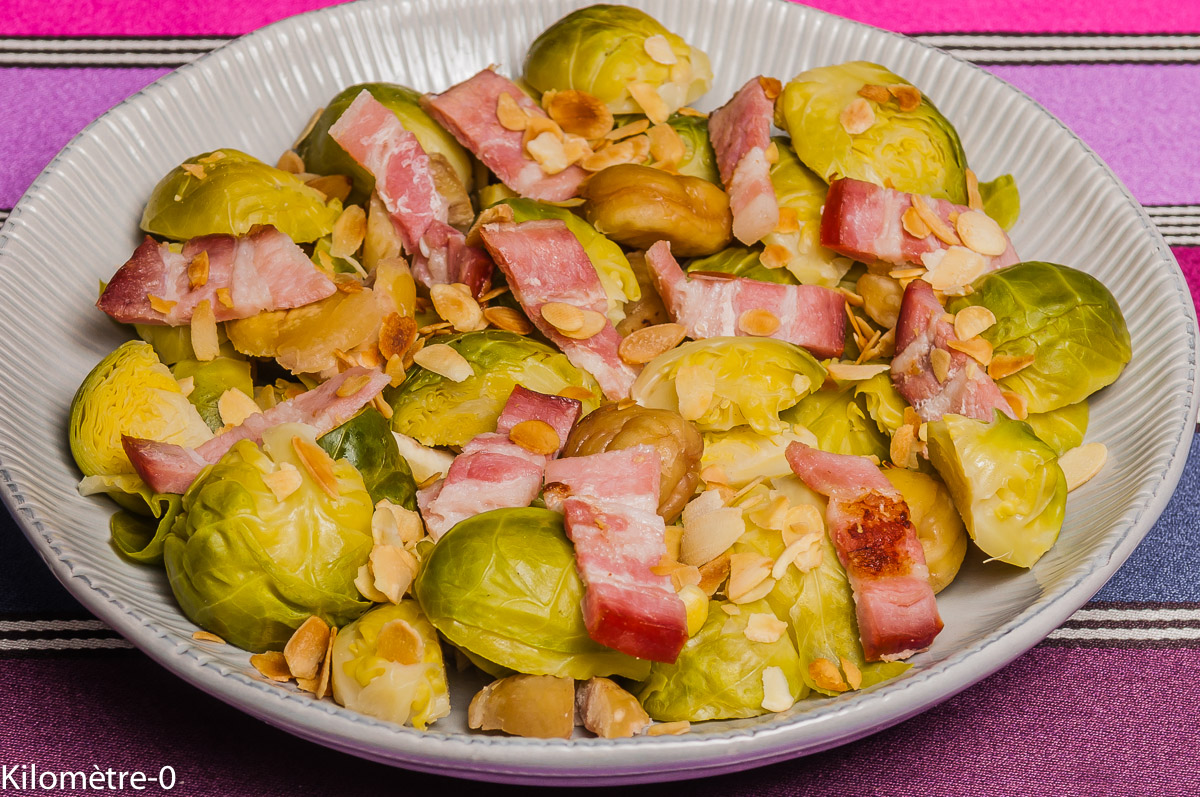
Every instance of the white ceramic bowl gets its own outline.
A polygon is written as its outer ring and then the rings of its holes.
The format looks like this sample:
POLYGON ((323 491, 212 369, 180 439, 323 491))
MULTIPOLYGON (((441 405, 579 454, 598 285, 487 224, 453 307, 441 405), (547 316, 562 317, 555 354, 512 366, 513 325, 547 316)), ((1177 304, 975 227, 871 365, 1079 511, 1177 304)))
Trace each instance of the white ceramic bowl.
POLYGON ((977 68, 909 39, 777 0, 632 0, 711 55, 717 80, 706 101, 719 104, 754 74, 788 77, 807 67, 863 58, 884 64, 923 88, 957 126, 974 169, 985 177, 1012 171, 1025 205, 1012 239, 1024 257, 1072 264, 1099 276, 1120 300, 1132 334, 1134 359, 1119 381, 1094 399, 1090 439, 1106 443, 1111 458, 1101 475, 1071 495, 1060 541, 1030 572, 983 562, 973 553, 957 581, 938 600, 947 628, 907 675, 863 692, 803 702, 781 715, 698 725, 685 737, 548 741, 468 733, 464 715, 472 684, 460 684, 452 695, 456 712, 425 733, 380 722, 255 677, 244 652, 192 642, 193 626, 178 612, 161 571, 121 561, 109 544, 107 501, 81 498, 65 437, 69 402, 86 373, 125 336, 94 307, 97 280, 110 276, 137 244, 141 207, 159 177, 187 156, 227 145, 275 161, 316 108, 348 84, 368 80, 397 81, 422 90, 440 90, 493 62, 515 74, 531 39, 582 0, 366 0, 288 19, 245 37, 162 79, 102 116, 66 147, 18 204, 0 235, 0 407, 0 462, 4 499, 51 570, 82 603, 161 664, 199 688, 263 720, 332 748, 415 769, 494 781, 590 784, 679 779, 747 768, 828 748, 904 720, 989 675, 1035 644, 1085 602, 1123 562, 1163 510, 1182 472, 1197 411, 1195 314, 1181 272, 1151 222, 1110 170, 1066 128, 1020 92, 977 68))

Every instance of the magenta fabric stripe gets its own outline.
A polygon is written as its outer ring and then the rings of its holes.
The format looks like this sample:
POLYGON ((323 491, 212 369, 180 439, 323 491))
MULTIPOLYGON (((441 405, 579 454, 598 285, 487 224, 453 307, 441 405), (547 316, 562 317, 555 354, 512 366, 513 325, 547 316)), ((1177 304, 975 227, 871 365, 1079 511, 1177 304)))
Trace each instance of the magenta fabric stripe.
POLYGON ((1177 247, 1172 250, 1181 267, 1187 281, 1194 302, 1200 313, 1200 248, 1194 247, 1177 247))
MULTIPOLYGON (((1199 732, 1192 708, 1200 664, 1193 650, 1093 650, 1038 647, 990 679, 922 715, 864 741, 790 763, 683 784, 623 788, 632 797, 684 793, 697 797, 819 794, 870 795, 953 795, 957 797, 1178 794, 1182 783, 1200 783, 1199 732), (1099 739, 1087 733, 1103 715, 1108 735, 1099 739), (1148 739, 1142 725, 1153 716, 1157 735, 1148 739)), ((141 655, 128 653, 80 658, 0 660, 0 678, 5 684, 5 722, 0 725, 0 765, 53 771, 139 770, 155 777, 163 766, 173 767, 178 782, 173 792, 198 797, 294 797, 299 786, 304 794, 435 794, 453 785, 443 779, 391 769, 318 748, 258 722, 185 685, 141 655)), ((529 788, 486 787, 486 794, 529 796, 529 788)))

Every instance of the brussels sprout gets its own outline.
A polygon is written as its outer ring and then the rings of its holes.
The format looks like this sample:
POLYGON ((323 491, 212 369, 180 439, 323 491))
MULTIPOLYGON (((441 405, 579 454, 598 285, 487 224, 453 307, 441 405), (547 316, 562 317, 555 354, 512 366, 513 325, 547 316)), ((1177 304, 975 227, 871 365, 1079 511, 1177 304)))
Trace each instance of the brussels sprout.
POLYGON ((186 617, 237 646, 252 651, 282 648, 296 628, 308 617, 316 614, 331 625, 344 626, 371 606, 353 584, 360 567, 366 564, 373 545, 371 526, 373 504, 358 471, 347 461, 330 462, 335 485, 331 495, 313 476, 296 451, 298 445, 315 448, 313 428, 297 424, 285 424, 265 430, 261 450, 250 440, 239 441, 219 462, 202 472, 183 497, 183 508, 164 544, 164 560, 170 585, 186 617), (301 474, 301 486, 280 500, 264 479, 287 464, 301 474))
POLYGON ((1032 428, 1037 437, 1048 445, 1061 457, 1063 453, 1082 444, 1088 427, 1089 419, 1089 407, 1086 400, 1044 413, 1031 413, 1024 419, 1032 428))
POLYGON ((769 338, 737 337, 717 337, 686 343, 659 356, 646 365, 631 389, 631 397, 641 405, 654 408, 678 410, 677 376, 681 368, 699 369, 693 373, 713 375, 714 387, 708 407, 693 420, 701 431, 723 431, 747 423, 757 432, 765 435, 781 433, 787 428, 779 413, 794 405, 823 383, 826 371, 806 350, 787 342, 769 338))
POLYGON ((573 428, 565 444, 563 456, 580 456, 618 450, 644 444, 654 446, 659 455, 661 474, 658 513, 668 521, 672 520, 692 497, 699 482, 700 458, 705 443, 693 425, 671 410, 647 408, 635 405, 622 407, 618 404, 610 404, 591 412, 573 428))
POLYGON ((571 364, 564 355, 546 345, 510 332, 488 330, 461 334, 437 339, 458 351, 471 365, 475 374, 459 383, 417 366, 411 369, 404 383, 389 396, 394 412, 392 420, 392 430, 415 438, 425 445, 463 446, 478 434, 495 431, 497 420, 516 383, 540 393, 556 394, 568 387, 584 387, 598 399, 583 401, 585 414, 598 407, 599 387, 590 375, 571 364))
POLYGON ((334 699, 346 708, 387 721, 424 730, 429 724, 450 713, 447 677, 437 633, 414 600, 406 599, 395 605, 378 606, 339 631, 332 648, 331 681, 334 699))
POLYGON ((688 273, 720 273, 767 282, 782 284, 798 284, 798 281, 789 270, 782 268, 768 268, 761 263, 762 249, 738 245, 734 245, 706 257, 691 260, 687 266, 688 273))
POLYGON ((922 546, 929 571, 931 585, 935 593, 940 592, 952 581, 962 564, 967 548, 967 536, 963 523, 945 486, 938 478, 923 473, 899 468, 886 468, 882 473, 902 495, 909 509, 910 517, 922 546))
POLYGON ((704 448, 701 460, 701 469, 715 466, 720 467, 730 487, 740 488, 761 476, 770 479, 789 475, 793 472, 785 457, 786 447, 793 442, 801 442, 814 447, 818 443, 811 433, 787 429, 775 435, 763 435, 744 425, 727 431, 704 432, 704 448))
POLYGON ((820 232, 823 208, 828 191, 826 183, 803 164, 792 149, 789 141, 781 137, 773 138, 779 157, 770 169, 770 177, 781 213, 781 222, 794 214, 796 222, 794 230, 784 224, 764 237, 762 241, 770 253, 776 253, 775 258, 799 283, 835 287, 852 265, 852 260, 820 245, 820 232))
POLYGON ((179 361, 170 369, 176 380, 193 379, 193 387, 187 398, 196 408, 210 429, 215 432, 224 426, 218 407, 219 400, 226 390, 237 389, 253 399, 254 391, 249 361, 224 357, 219 357, 209 361, 200 361, 189 359, 179 361))
POLYGON ((728 616, 717 601, 710 601, 707 619, 698 633, 689 639, 673 664, 655 662, 647 679, 640 685, 636 695, 650 716, 659 721, 696 721, 759 716, 771 710, 764 707, 764 674, 770 668, 781 669, 793 702, 807 695, 800 661, 790 638, 785 633, 773 642, 756 642, 746 638, 745 631, 751 616, 757 613, 773 614, 769 605, 761 600, 741 605, 739 614, 728 616))
POLYGON ((1020 210, 1020 199, 1018 189, 1013 176, 1005 174, 998 177, 991 181, 979 184, 978 188, 983 202, 983 210, 1005 230, 1010 230, 1015 224, 1018 219, 1020 210))
POLYGON ((518 198, 501 200, 513 210, 514 220, 519 223, 532 220, 551 219, 562 220, 584 249, 598 276, 605 291, 608 303, 607 316, 615 327, 625 316, 623 304, 640 299, 642 291, 631 265, 619 246, 600 234, 588 223, 567 209, 527 199, 518 198))
POLYGON ((589 638, 582 614, 583 585, 577 573, 572 545, 564 533, 562 515, 543 508, 496 509, 464 520, 447 532, 430 551, 414 584, 414 593, 432 624, 455 645, 503 667, 527 674, 563 676, 583 680, 600 675, 620 675, 638 680, 645 677, 650 663, 602 646, 589 638))
POLYGON ((349 176, 353 182, 353 192, 348 200, 360 203, 368 197, 374 188, 374 178, 328 135, 328 131, 364 89, 396 115, 405 129, 412 133, 427 154, 444 156, 466 189, 471 190, 473 183, 473 170, 470 156, 449 132, 441 127, 420 105, 420 94, 412 89, 392 83, 365 83, 351 86, 338 93, 328 104, 297 148, 307 170, 317 174, 340 174, 349 176))
POLYGON ((993 346, 995 356, 1035 356, 1032 364, 998 381, 1000 386, 1027 398, 1029 412, 1046 412, 1078 402, 1116 380, 1131 358, 1131 342, 1126 323, 1116 300, 1100 281, 1085 272, 1057 264, 1029 261, 983 275, 972 283, 973 293, 949 302, 946 309, 953 314, 970 305, 982 305, 993 312, 998 321, 981 335, 993 346))
POLYGON ((133 561, 149 564, 160 564, 162 560, 163 545, 182 507, 182 497, 174 494, 150 494, 148 487, 143 496, 150 512, 150 518, 125 510, 117 510, 110 519, 110 528, 113 544, 120 553, 133 561))
POLYGON ((929 458, 946 484, 970 535, 980 549, 990 557, 1021 567, 1031 567, 1056 541, 1063 520, 1066 498, 1066 482, 1053 450, 1039 439, 1028 424, 1008 418, 997 411, 994 422, 988 423, 952 414, 928 425, 929 458))
POLYGON ((575 89, 594 94, 615 113, 642 112, 642 107, 630 93, 631 84, 650 84, 666 104, 670 113, 702 96, 712 84, 712 71, 706 54, 688 44, 641 10, 617 5, 593 5, 570 13, 543 31, 531 45, 522 71, 525 82, 536 91, 575 89), (677 62, 668 66, 652 57, 646 46, 651 37, 662 37, 677 62))
POLYGON ((891 438, 904 423, 904 409, 910 405, 899 393, 894 386, 887 371, 857 383, 854 392, 856 398, 881 432, 891 438))
POLYGON ((782 416, 787 422, 804 426, 816 436, 819 448, 833 453, 877 457, 881 460, 888 459, 890 450, 890 438, 883 433, 867 411, 867 394, 859 395, 857 383, 843 383, 835 387, 818 390, 785 412, 782 416))
MULTIPOLYGON (((187 325, 178 326, 152 325, 135 325, 134 330, 141 339, 152 345, 160 360, 165 365, 171 366, 184 360, 195 360, 196 356, 191 344, 191 327, 187 325)), ((225 332, 223 324, 219 324, 217 328, 219 348, 219 356, 237 358, 237 353, 225 332)))
POLYGON ((966 205, 966 158, 955 129, 924 95, 915 109, 902 112, 898 100, 890 96, 886 102, 865 99, 858 93, 866 87, 909 86, 908 82, 878 64, 858 61, 812 69, 797 75, 785 88, 776 105, 776 124, 789 133, 799 159, 827 182, 837 177, 849 177, 909 192, 944 198, 961 205, 966 205), (861 99, 873 110, 874 122, 863 133, 849 134, 841 119, 848 105, 861 99))
POLYGON ((141 220, 141 228, 148 233, 176 240, 184 240, 208 234, 244 235, 255 225, 272 225, 299 243, 310 242, 330 233, 342 210, 341 202, 335 199, 326 202, 324 195, 303 183, 297 176, 269 165, 237 150, 223 149, 190 158, 163 177, 151 193, 141 220))
POLYGON ((676 166, 676 170, 681 174, 702 179, 719 186, 721 183, 714 152, 708 133, 708 118, 676 113, 672 115, 667 122, 682 139, 685 151, 684 157, 676 166))
POLYGON ((347 459, 360 473, 372 501, 376 503, 384 499, 413 511, 417 511, 416 485, 408 463, 401 455, 387 419, 376 409, 369 408, 319 438, 316 442, 334 459, 347 459))
POLYGON ((95 491, 108 492, 122 507, 141 512, 146 511, 151 494, 138 477, 122 446, 121 437, 125 435, 194 447, 210 439, 213 435, 200 415, 184 395, 171 373, 159 360, 152 346, 142 341, 129 341, 110 353, 88 374, 74 396, 70 407, 69 448, 84 477, 98 477, 89 481, 95 491))

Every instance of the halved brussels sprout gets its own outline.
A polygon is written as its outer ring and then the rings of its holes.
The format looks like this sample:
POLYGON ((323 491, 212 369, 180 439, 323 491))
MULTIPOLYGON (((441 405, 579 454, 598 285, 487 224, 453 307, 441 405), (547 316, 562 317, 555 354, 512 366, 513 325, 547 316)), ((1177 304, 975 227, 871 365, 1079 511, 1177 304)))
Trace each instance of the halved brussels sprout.
POLYGON ((685 155, 676 166, 676 170, 681 174, 702 179, 719 186, 721 183, 714 152, 708 133, 708 119, 703 117, 675 113, 666 121, 683 140, 685 155))
POLYGON ((747 638, 745 631, 752 615, 759 613, 773 614, 767 602, 761 600, 740 605, 738 615, 726 615, 718 601, 710 601, 707 619, 698 633, 689 639, 673 665, 655 661, 648 677, 637 690, 637 697, 651 718, 662 721, 698 721, 759 716, 772 710, 765 707, 764 673, 770 668, 778 668, 786 680, 787 689, 793 702, 807 695, 801 663, 787 633, 772 642, 755 642, 747 638))
POLYGON ((338 93, 328 104, 297 148, 307 171, 321 175, 338 174, 349 176, 353 182, 353 192, 348 199, 359 204, 369 196, 374 187, 375 179, 327 134, 330 129, 362 91, 366 90, 378 101, 394 113, 406 130, 412 133, 427 154, 444 156, 467 191, 473 187, 473 170, 470 156, 450 133, 440 126, 420 105, 420 93, 402 85, 378 82, 352 85, 338 93))
POLYGON ((297 176, 274 167, 240 151, 226 148, 190 158, 163 177, 152 191, 141 220, 141 228, 148 233, 176 240, 185 240, 208 234, 245 235, 254 225, 272 225, 298 243, 310 242, 330 233, 342 210, 342 203, 336 199, 326 200, 322 193, 304 184, 297 176))
POLYGON ((474 375, 458 383, 419 366, 411 368, 405 382, 389 396, 394 412, 392 420, 393 430, 415 438, 425 445, 463 446, 478 434, 495 431, 497 420, 516 383, 538 392, 554 395, 569 387, 582 387, 592 392, 596 399, 584 401, 584 415, 599 406, 599 386, 590 375, 571 364, 565 355, 539 342, 510 332, 486 330, 436 339, 452 347, 471 364, 474 375))
POLYGON ((988 423, 952 414, 928 425, 928 457, 946 484, 970 535, 980 549, 990 557, 1021 567, 1031 567, 1056 541, 1063 521, 1066 499, 1066 482, 1054 451, 1037 437, 1027 423, 1010 419, 997 411, 993 423, 988 423))
POLYGON ((985 183, 980 183, 978 187, 982 199, 984 212, 999 224, 1006 231, 1011 229, 1018 219, 1020 210, 1020 198, 1018 188, 1012 175, 1006 174, 985 183))
POLYGON ((635 84, 649 84, 672 112, 702 96, 712 84, 712 73, 708 56, 668 30, 643 11, 625 6, 593 5, 570 13, 543 31, 531 45, 526 57, 523 72, 525 82, 536 91, 575 89, 591 93, 607 104, 614 113, 635 113, 643 110, 629 89, 635 84), (660 40, 669 49, 654 57, 655 46, 660 40))
MULTIPOLYGON (((134 324, 134 328, 138 337, 152 345, 163 365, 172 366, 184 360, 195 360, 196 356, 191 343, 191 327, 187 325, 175 326, 134 324)), ((238 354, 226 335, 223 324, 219 324, 217 328, 219 348, 219 356, 236 358, 238 354)))
POLYGON ((619 675, 639 680, 645 677, 650 663, 602 646, 589 638, 582 614, 583 584, 577 573, 573 546, 564 533, 562 515, 543 508, 495 509, 462 521, 445 534, 425 558, 412 591, 432 624, 456 646, 503 667, 527 674, 563 676, 583 680, 596 676, 619 675))
POLYGON ((446 672, 437 633, 414 600, 406 599, 395 605, 378 606, 339 631, 332 648, 331 681, 334 699, 346 708, 387 721, 404 724, 423 730, 431 723, 449 714, 451 709, 446 672))
POLYGON ((704 432, 704 446, 701 462, 702 469, 712 466, 720 467, 732 488, 740 488, 761 476, 768 480, 793 474, 785 456, 786 447, 793 442, 802 442, 816 447, 817 441, 811 433, 789 429, 773 435, 762 435, 745 425, 726 431, 704 432))
POLYGON ((631 389, 630 397, 643 406, 678 411, 680 406, 678 374, 684 368, 699 379, 712 378, 713 388, 708 406, 693 419, 700 431, 724 431, 745 423, 764 436, 785 431, 788 425, 780 419, 780 413, 795 405, 823 383, 827 371, 807 351, 790 343, 770 338, 735 337, 716 337, 686 343, 659 356, 646 365, 631 389))
POLYGON ((960 568, 965 556, 968 538, 961 518, 947 489, 940 479, 923 473, 901 468, 887 468, 881 472, 902 495, 909 509, 911 521, 921 543, 930 573, 930 582, 934 592, 940 592, 953 580, 960 568))
POLYGON ((372 501, 376 503, 383 499, 417 512, 416 486, 409 464, 400 453, 389 423, 378 410, 369 407, 353 418, 319 438, 316 442, 334 459, 346 459, 359 471, 372 501))
POLYGON ((161 564, 164 543, 182 507, 182 497, 175 494, 152 494, 146 486, 143 496, 149 509, 150 517, 122 509, 114 513, 110 519, 110 530, 113 544, 121 554, 134 561, 146 564, 161 564))
POLYGON ((904 410, 909 404, 893 385, 889 372, 883 372, 856 384, 855 395, 881 432, 890 438, 904 423, 904 410))
POLYGON ((218 357, 209 361, 199 361, 192 359, 181 360, 171 367, 175 380, 193 379, 193 387, 187 398, 196 408, 210 429, 215 432, 224 426, 218 407, 218 402, 227 389, 238 389, 252 399, 254 395, 254 386, 252 381, 250 363, 245 360, 226 357, 218 357))
POLYGON ((722 273, 755 280, 780 284, 798 284, 798 281, 789 270, 782 268, 768 268, 761 263, 762 249, 738 245, 733 245, 711 255, 691 260, 687 265, 688 273, 699 272, 722 273))
POLYGON ((164 544, 164 560, 170 585, 183 612, 191 621, 250 652, 282 648, 296 628, 311 615, 317 615, 331 625, 342 626, 362 614, 372 604, 360 595, 354 583, 360 567, 366 564, 373 545, 371 526, 373 504, 358 471, 346 460, 331 462, 332 484, 319 483, 296 450, 315 450, 314 429, 298 424, 285 424, 265 430, 262 450, 250 440, 239 441, 219 462, 202 472, 183 497, 183 508, 164 544), (266 477, 292 467, 301 477, 300 487, 280 498, 268 484, 266 477))
POLYGON ((981 334, 993 347, 995 357, 1034 356, 1032 364, 998 381, 1002 388, 1016 392, 1028 400, 1028 412, 1046 412, 1078 402, 1115 381, 1131 358, 1131 342, 1126 322, 1114 297, 1100 281, 1084 272, 1069 267, 1045 262, 1029 261, 985 274, 972 283, 973 293, 949 302, 946 309, 953 314, 972 304, 988 308, 996 317, 998 322, 981 334))
POLYGON ((804 71, 787 84, 776 105, 776 124, 788 132, 799 159, 826 181, 841 177, 855 178, 903 191, 944 198, 961 205, 967 204, 966 175, 967 160, 955 129, 925 95, 913 110, 900 110, 900 101, 887 92, 890 86, 912 86, 907 81, 878 64, 856 61, 804 71), (863 132, 851 134, 843 123, 843 113, 858 100, 864 102, 874 115, 870 125, 863 132), (879 88, 888 99, 882 102, 865 98, 858 93, 868 86, 879 88))
POLYGON ((624 319, 624 303, 640 299, 642 292, 636 276, 626 256, 618 245, 601 234, 587 222, 567 209, 523 198, 501 200, 503 204, 508 205, 513 211, 514 220, 519 223, 532 220, 551 219, 562 220, 584 249, 596 272, 605 291, 608 303, 607 316, 614 326, 624 319))
POLYGON ((859 395, 857 383, 843 383, 831 388, 823 388, 813 393, 781 415, 787 422, 804 426, 816 437, 819 448, 833 453, 863 456, 874 456, 884 460, 889 458, 890 440, 880 429, 869 413, 866 395, 859 395))
POLYGON ((1039 438, 1053 449, 1060 458, 1065 452, 1082 444, 1088 427, 1089 419, 1089 406, 1086 400, 1044 413, 1031 413, 1025 419, 1039 438))

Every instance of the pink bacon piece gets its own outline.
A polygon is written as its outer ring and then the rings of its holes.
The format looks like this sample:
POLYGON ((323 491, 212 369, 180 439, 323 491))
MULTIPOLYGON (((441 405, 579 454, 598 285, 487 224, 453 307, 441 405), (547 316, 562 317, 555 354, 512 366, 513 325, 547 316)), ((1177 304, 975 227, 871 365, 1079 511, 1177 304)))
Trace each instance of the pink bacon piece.
POLYGON ((336 287, 288 236, 269 226, 259 226, 244 236, 208 235, 189 240, 178 255, 148 236, 123 266, 112 276, 96 307, 121 323, 180 326, 190 323, 193 312, 202 301, 209 301, 217 321, 241 319, 266 311, 301 307, 334 294, 336 287), (200 254, 207 254, 208 262, 206 277, 193 287, 188 267, 200 254), (152 306, 150 296, 172 303, 167 313, 161 312, 152 306))
POLYGON ((944 311, 931 286, 922 280, 913 280, 904 292, 896 328, 896 353, 891 366, 891 378, 898 392, 909 402, 924 421, 936 421, 946 414, 959 414, 987 422, 993 421, 995 409, 1011 417, 1016 416, 996 384, 981 366, 967 354, 950 347, 949 343, 958 341, 953 325, 944 318, 944 311), (944 380, 939 380, 932 364, 932 352, 939 349, 949 353, 949 363, 944 380))
POLYGON ((545 498, 550 508, 564 511, 567 534, 574 543, 578 570, 586 588, 583 607, 586 627, 592 640, 635 657, 673 663, 687 640, 686 610, 667 577, 652 572, 666 552, 664 520, 657 514, 660 468, 657 451, 650 445, 639 446, 587 456, 563 458, 547 465, 545 498))
MULTIPOLYGON (((902 216, 913 204, 914 195, 878 186, 868 182, 848 178, 831 181, 822 217, 821 245, 859 261, 869 263, 879 260, 896 265, 922 265, 922 255, 948 249, 948 245, 931 233, 923 238, 917 238, 904 229, 902 216)), ((965 213, 969 208, 941 199, 923 197, 925 204, 952 230, 951 214, 965 213)), ((994 270, 1020 262, 1010 241, 1007 248, 999 257, 984 257, 987 270, 994 270)))
POLYGON ((462 232, 445 223, 436 220, 428 228, 420 246, 412 255, 413 275, 425 285, 460 283, 467 285, 474 296, 480 297, 490 288, 493 269, 493 262, 482 249, 468 245, 462 232))
POLYGON ((563 201, 574 196, 587 173, 573 165, 553 175, 547 174, 538 163, 525 154, 523 131, 506 129, 497 116, 497 106, 501 95, 506 93, 529 115, 546 117, 545 112, 515 84, 490 69, 486 69, 443 93, 423 96, 422 103, 428 112, 507 186, 522 196, 545 201, 563 201))
POLYGON ((733 233, 743 244, 753 244, 774 230, 778 225, 780 215, 775 192, 769 175, 770 167, 766 155, 771 143, 769 134, 775 105, 765 89, 766 78, 756 77, 747 82, 726 105, 711 114, 709 121, 709 131, 722 181, 728 190, 733 218, 733 233))
POLYGON ((577 366, 593 374, 610 401, 627 397, 638 372, 620 359, 617 352, 622 338, 608 320, 596 335, 582 340, 565 337, 542 317, 541 307, 550 302, 562 303, 603 314, 607 312, 607 298, 593 265, 577 239, 560 219, 517 223, 496 223, 484 225, 480 231, 486 247, 507 279, 514 294, 535 326, 577 366))
POLYGON ((319 437, 345 422, 382 391, 391 380, 384 373, 356 366, 317 387, 261 413, 250 416, 240 425, 218 435, 193 450, 177 445, 126 436, 122 437, 123 448, 140 477, 155 491, 161 493, 184 493, 206 465, 214 464, 240 440, 247 439, 260 443, 265 430, 284 423, 303 423, 315 428, 319 437), (349 380, 368 377, 357 390, 344 396, 337 395, 339 391, 349 380))
POLYGON ((829 453, 794 442, 786 449, 786 457, 795 474, 814 491, 830 497, 826 512, 830 536, 852 587, 861 639, 866 661, 893 661, 903 659, 930 646, 942 627, 923 550, 909 517, 909 510, 902 496, 868 458, 829 453))
POLYGON ((560 452, 572 427, 580 415, 582 406, 578 400, 538 393, 517 385, 511 394, 498 420, 497 432, 479 435, 472 439, 453 462, 445 478, 418 492, 418 504, 430 535, 435 541, 462 520, 493 509, 527 506, 537 497, 547 463, 560 452), (561 443, 558 451, 551 455, 533 453, 512 442, 508 436, 513 427, 526 420, 542 420, 555 429, 561 443))
POLYGON ((779 320, 779 327, 769 336, 801 346, 820 358, 840 356, 844 348, 845 322, 844 297, 835 291, 820 286, 775 284, 752 279, 704 274, 686 275, 671 254, 668 241, 659 241, 646 252, 646 260, 655 286, 673 319, 684 326, 693 339, 747 335, 740 323, 743 314, 751 310, 767 310, 779 320))

